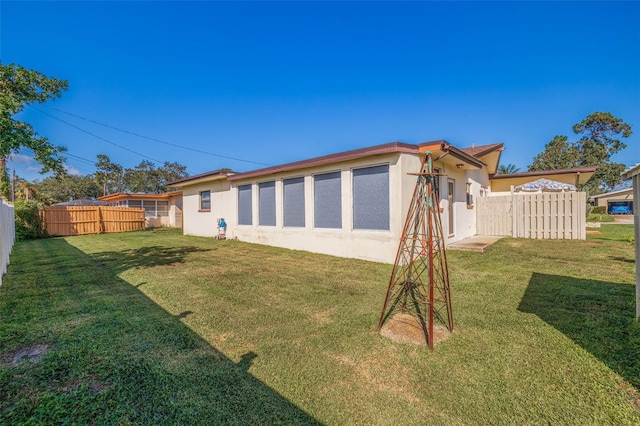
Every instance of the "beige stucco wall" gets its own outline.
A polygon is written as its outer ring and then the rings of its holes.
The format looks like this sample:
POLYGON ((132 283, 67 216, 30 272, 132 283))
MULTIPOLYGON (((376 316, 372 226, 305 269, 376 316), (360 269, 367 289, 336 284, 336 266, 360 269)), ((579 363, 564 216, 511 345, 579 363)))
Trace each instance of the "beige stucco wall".
MULTIPOLYGON (((398 246, 410 201, 414 191, 417 177, 409 174, 419 172, 420 160, 416 155, 394 153, 387 155, 278 174, 265 179, 233 182, 231 190, 234 202, 237 207, 237 186, 252 183, 252 225, 237 225, 237 212, 233 217, 233 222, 229 220, 228 237, 251 242, 352 258, 357 258, 388 263, 394 262, 398 246), (357 168, 389 164, 390 204, 390 230, 365 230, 353 229, 352 188, 352 170, 357 168), (318 229, 313 227, 313 176, 316 174, 341 171, 342 229, 318 229), (305 228, 289 228, 283 226, 282 180, 302 176, 305 180, 305 228), (258 183, 276 180, 276 226, 259 226, 258 197, 258 183)), ((453 242, 475 235, 475 210, 466 208, 466 184, 468 180, 466 172, 454 170, 445 171, 448 175, 441 178, 441 199, 443 229, 448 242, 453 242), (454 210, 454 234, 448 234, 447 178, 455 179, 454 210)), ((472 187, 478 197, 481 185, 474 181, 472 187)))
POLYGON ((189 186, 183 188, 183 233, 186 235, 192 235, 214 237, 217 233, 217 218, 224 218, 231 229, 235 225, 237 214, 235 214, 236 206, 236 200, 233 196, 229 182, 225 180, 218 180, 189 186), (200 192, 208 190, 211 191, 211 207, 210 211, 199 211, 200 199, 200 192))

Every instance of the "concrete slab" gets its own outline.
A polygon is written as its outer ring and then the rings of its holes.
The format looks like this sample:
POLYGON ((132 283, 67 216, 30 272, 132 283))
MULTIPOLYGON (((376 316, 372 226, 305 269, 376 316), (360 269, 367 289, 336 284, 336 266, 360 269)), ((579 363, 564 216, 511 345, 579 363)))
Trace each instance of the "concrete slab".
POLYGON ((487 249, 490 246, 500 239, 504 238, 504 236, 474 236, 469 238, 449 244, 446 248, 452 250, 472 251, 473 252, 484 253, 487 249))

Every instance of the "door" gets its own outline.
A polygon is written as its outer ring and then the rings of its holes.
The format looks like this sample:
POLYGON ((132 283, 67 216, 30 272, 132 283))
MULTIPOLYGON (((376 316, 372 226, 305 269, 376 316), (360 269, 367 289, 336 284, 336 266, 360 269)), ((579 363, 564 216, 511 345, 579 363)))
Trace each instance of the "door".
POLYGON ((448 207, 448 226, 449 236, 453 236, 455 232, 454 211, 454 199, 455 181, 452 179, 448 179, 448 191, 447 195, 448 207))

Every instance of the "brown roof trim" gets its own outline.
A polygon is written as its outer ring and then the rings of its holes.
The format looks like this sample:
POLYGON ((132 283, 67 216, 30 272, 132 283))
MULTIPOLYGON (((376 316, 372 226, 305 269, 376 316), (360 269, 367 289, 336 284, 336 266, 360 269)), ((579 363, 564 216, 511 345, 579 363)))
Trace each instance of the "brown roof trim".
POLYGON ((188 182, 202 179, 210 177, 229 176, 235 173, 235 172, 228 170, 224 170, 218 169, 220 170, 216 170, 207 172, 196 175, 191 176, 175 181, 167 183, 167 186, 172 186, 188 182))
POLYGON ((465 148, 460 149, 470 155, 477 158, 488 154, 499 149, 500 151, 504 150, 504 143, 496 143, 492 144, 471 147, 465 148))
POLYGON ((314 158, 290 163, 232 175, 228 176, 228 181, 233 181, 284 172, 306 168, 347 161, 371 156, 403 152, 407 153, 418 154, 418 146, 399 142, 393 142, 385 144, 348 151, 314 158))
POLYGON ((489 177, 491 180, 495 180, 515 178, 522 177, 531 177, 548 175, 553 174, 567 174, 586 173, 595 172, 598 167, 596 166, 592 166, 590 167, 586 167, 572 168, 551 170, 537 171, 526 172, 509 174, 495 174, 489 177))

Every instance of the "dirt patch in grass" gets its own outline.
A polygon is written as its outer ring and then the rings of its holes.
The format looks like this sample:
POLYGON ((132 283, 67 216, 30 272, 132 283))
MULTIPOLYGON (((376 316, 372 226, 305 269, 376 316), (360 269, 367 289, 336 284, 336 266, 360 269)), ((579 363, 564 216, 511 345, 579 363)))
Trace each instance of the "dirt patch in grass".
MULTIPOLYGON (((418 345, 425 345, 427 342, 427 335, 423 329, 422 325, 417 318, 407 314, 400 313, 395 315, 384 324, 380 331, 382 335, 389 338, 395 342, 400 343, 410 343, 418 345)), ((434 325, 434 345, 448 338, 452 334, 448 329, 440 325, 434 325)))
POLYGON ((31 363, 35 363, 39 362, 49 349, 49 345, 45 344, 39 345, 33 345, 22 348, 8 355, 8 357, 12 366, 18 366, 22 361, 27 361, 31 363))

